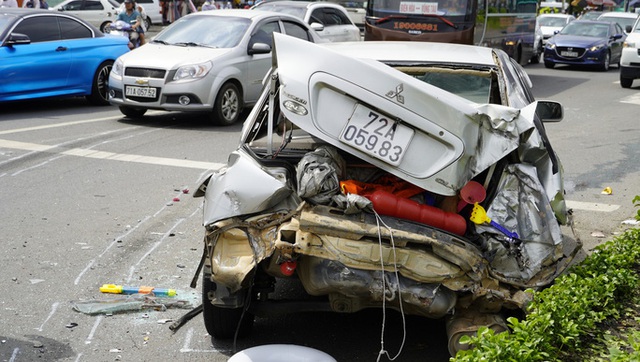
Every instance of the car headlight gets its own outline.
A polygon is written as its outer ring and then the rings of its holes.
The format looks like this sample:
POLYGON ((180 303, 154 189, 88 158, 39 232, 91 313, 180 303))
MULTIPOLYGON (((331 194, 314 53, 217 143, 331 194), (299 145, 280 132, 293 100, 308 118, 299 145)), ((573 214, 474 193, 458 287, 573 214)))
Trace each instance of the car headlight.
POLYGON ((634 42, 630 42, 626 41, 624 42, 623 43, 623 48, 636 48, 636 43, 634 42))
POLYGON ((547 42, 545 46, 546 48, 551 50, 555 49, 555 44, 548 41, 547 42))
POLYGON ((211 62, 208 61, 203 63, 197 64, 187 65, 179 67, 174 76, 172 80, 195 79, 201 78, 206 76, 213 66, 211 62))
POLYGON ((604 46, 603 44, 599 44, 594 46, 593 46, 589 48, 589 51, 594 52, 599 50, 603 48, 604 46))
POLYGON ((113 65, 111 70, 111 74, 116 75, 114 76, 122 77, 123 73, 124 65, 122 60, 120 59, 122 58, 118 58, 113 65))

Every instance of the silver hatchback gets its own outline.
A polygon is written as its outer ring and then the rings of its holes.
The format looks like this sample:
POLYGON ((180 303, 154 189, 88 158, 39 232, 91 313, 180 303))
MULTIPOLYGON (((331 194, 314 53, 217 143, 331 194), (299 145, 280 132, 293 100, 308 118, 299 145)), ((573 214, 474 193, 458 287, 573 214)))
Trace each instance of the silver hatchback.
POLYGON ((195 13, 181 18, 158 34, 151 42, 117 59, 109 79, 109 99, 111 104, 117 105, 125 116, 136 118, 141 117, 150 109, 177 111, 209 112, 211 120, 220 125, 230 125, 238 120, 244 107, 255 105, 262 87, 262 81, 271 65, 272 33, 280 33, 315 43, 322 41, 312 29, 298 18, 285 14, 254 10, 230 9, 195 13))

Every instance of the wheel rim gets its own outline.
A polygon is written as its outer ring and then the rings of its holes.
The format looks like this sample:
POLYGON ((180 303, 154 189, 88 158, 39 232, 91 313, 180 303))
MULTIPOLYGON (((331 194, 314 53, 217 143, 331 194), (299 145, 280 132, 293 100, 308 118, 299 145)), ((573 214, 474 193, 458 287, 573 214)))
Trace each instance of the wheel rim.
POLYGON ((110 72, 112 67, 109 65, 100 69, 100 70, 96 78, 96 88, 98 92, 102 99, 108 100, 107 94, 108 92, 108 81, 110 72))
POLYGON ((226 120, 230 120, 234 119, 237 115, 238 111, 239 102, 237 93, 231 89, 229 89, 224 92, 221 105, 221 112, 223 116, 226 120))

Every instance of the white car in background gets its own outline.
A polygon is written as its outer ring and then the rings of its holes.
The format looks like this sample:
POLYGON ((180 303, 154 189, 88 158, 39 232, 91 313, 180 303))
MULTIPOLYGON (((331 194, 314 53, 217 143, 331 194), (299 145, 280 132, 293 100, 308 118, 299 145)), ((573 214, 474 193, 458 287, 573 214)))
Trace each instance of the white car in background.
POLYGON ((629 34, 624 42, 620 62, 620 83, 622 88, 629 88, 632 86, 634 79, 640 78, 640 19, 639 17, 630 29, 629 34))
POLYGON ((114 0, 66 0, 54 7, 50 7, 50 10, 63 12, 74 15, 84 20, 97 27, 103 33, 106 27, 117 19, 117 10, 120 4, 114 0))
POLYGON ((349 16, 346 9, 342 6, 335 3, 320 1, 316 2, 284 0, 264 1, 252 7, 254 9, 279 12, 293 15, 303 20, 315 30, 321 38, 325 39, 331 42, 356 41, 361 41, 361 36, 360 29, 354 23, 349 16))
POLYGON ((626 27, 631 27, 635 23, 638 18, 639 14, 635 13, 625 12, 606 12, 599 16, 597 20, 604 21, 609 21, 618 23, 625 33, 630 34, 626 27))
POLYGON ((573 15, 567 14, 540 14, 536 19, 536 27, 539 28, 542 34, 542 47, 546 44, 547 40, 555 34, 555 32, 559 31, 566 25, 572 21, 577 19, 573 15))

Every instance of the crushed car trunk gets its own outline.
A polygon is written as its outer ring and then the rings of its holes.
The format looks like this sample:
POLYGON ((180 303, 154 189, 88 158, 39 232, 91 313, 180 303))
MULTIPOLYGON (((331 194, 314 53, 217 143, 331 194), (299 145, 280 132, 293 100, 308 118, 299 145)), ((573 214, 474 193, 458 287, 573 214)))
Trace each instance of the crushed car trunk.
MULTIPOLYGON (((248 330, 245 314, 268 312, 273 283, 280 278, 297 278, 310 296, 326 297, 327 306, 313 304, 289 310, 329 310, 351 313, 365 308, 387 306, 411 314, 432 318, 453 317, 449 330, 451 353, 463 347, 458 342, 461 335, 475 332, 480 322, 502 332, 508 328, 498 313, 505 309, 524 309, 529 297, 525 289, 546 286, 569 265, 581 247, 577 240, 563 232, 571 222, 563 201, 562 176, 558 160, 545 146, 548 140, 539 127, 535 102, 518 108, 497 104, 480 104, 419 80, 378 61, 358 59, 275 33, 274 65, 263 94, 244 125, 240 147, 230 155, 228 165, 205 180, 195 196, 204 196, 205 254, 203 288, 205 323, 213 337, 229 338, 237 328, 248 330), (473 181, 484 192, 478 201, 461 195, 462 189, 473 181), (485 217, 477 222, 472 215, 485 217)), ((492 80, 502 69, 479 69, 472 71, 492 80)), ((495 86, 507 91, 511 85, 495 81, 495 86)))

